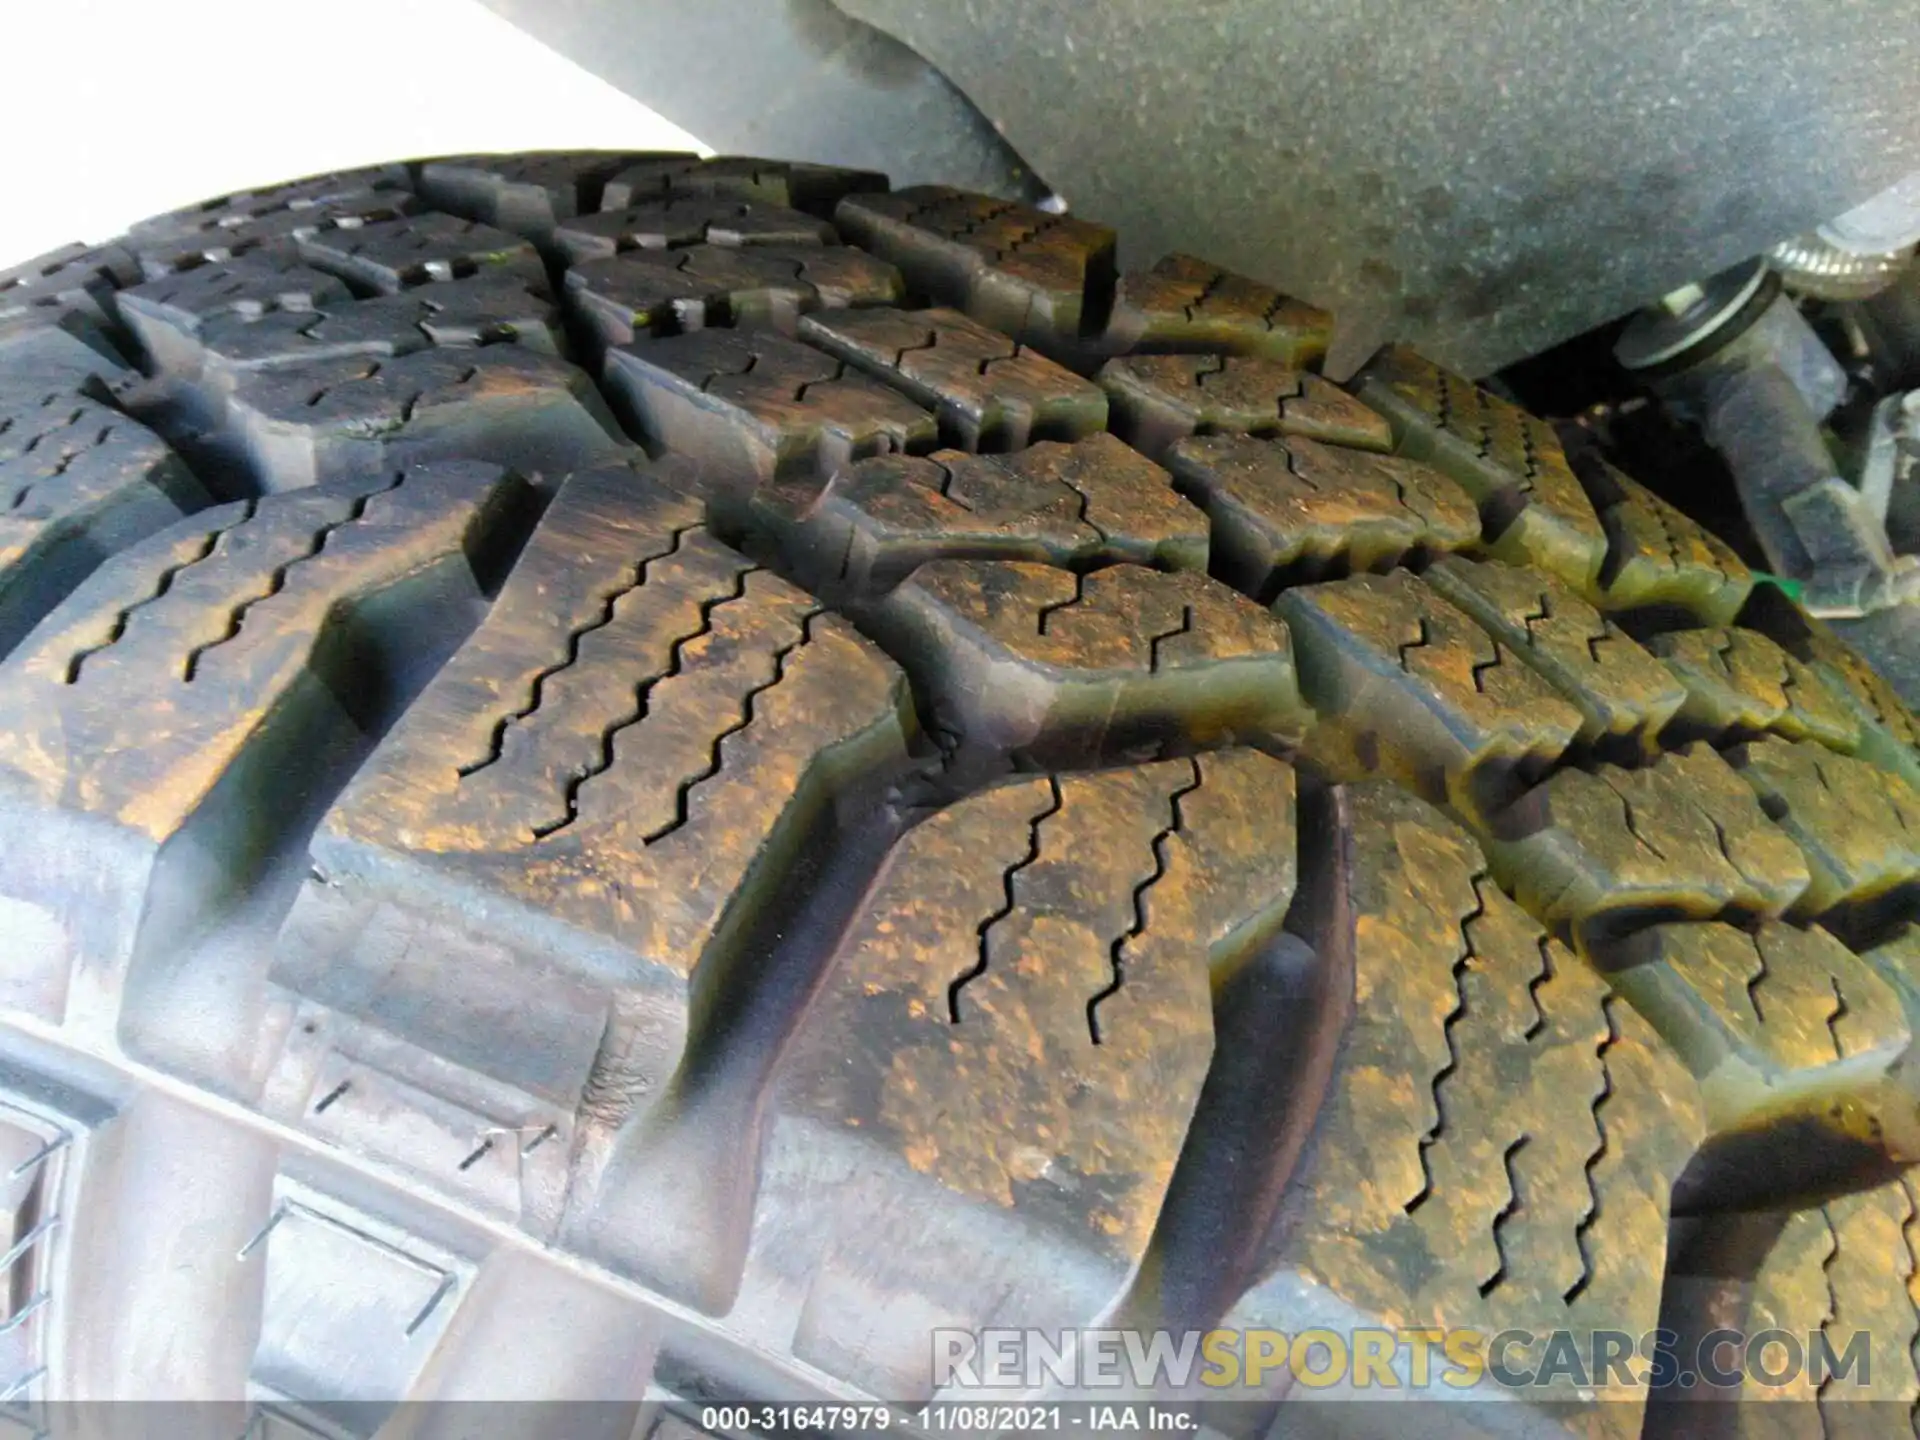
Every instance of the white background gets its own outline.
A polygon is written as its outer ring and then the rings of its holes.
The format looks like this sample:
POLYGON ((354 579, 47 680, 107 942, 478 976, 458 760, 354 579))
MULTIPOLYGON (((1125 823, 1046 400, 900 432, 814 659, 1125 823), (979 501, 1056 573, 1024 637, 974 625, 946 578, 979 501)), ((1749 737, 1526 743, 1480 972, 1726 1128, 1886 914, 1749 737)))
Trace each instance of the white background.
POLYGON ((430 154, 537 148, 700 148, 690 135, 468 0, 3 0, 0 40, 8 59, 0 94, 0 270, 71 240, 102 241, 139 219, 223 192, 359 164, 430 154))

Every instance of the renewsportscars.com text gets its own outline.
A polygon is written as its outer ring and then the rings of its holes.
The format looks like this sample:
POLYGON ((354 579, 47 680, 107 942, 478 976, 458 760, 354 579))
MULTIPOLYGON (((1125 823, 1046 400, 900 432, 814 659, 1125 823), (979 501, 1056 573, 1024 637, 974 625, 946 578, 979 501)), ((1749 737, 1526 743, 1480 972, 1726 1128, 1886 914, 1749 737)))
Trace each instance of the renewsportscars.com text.
POLYGON ((1285 1378, 1307 1388, 1368 1390, 1574 1387, 1578 1389, 1767 1386, 1844 1381, 1861 1392, 1871 1387, 1871 1332, 1718 1331, 1684 1348, 1675 1332, 1481 1330, 1408 1327, 1355 1329, 1163 1331, 1096 1329, 1054 1331, 1011 1329, 933 1331, 933 1382, 936 1389, 1033 1391, 1054 1387, 1140 1391, 1257 1389, 1285 1378))

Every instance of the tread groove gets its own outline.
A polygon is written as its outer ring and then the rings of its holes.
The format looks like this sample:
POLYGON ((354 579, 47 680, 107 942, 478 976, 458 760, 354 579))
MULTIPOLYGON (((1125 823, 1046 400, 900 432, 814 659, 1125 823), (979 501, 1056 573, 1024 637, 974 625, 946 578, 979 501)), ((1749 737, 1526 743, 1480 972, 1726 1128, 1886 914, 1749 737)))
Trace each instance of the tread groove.
POLYGON ((1601 1201, 1594 1171, 1609 1152, 1609 1138, 1603 1112, 1614 1099, 1615 1087, 1608 1054, 1621 1038, 1614 1007, 1619 1003, 1618 996, 1608 993, 1601 997, 1600 1006, 1606 1028, 1594 1051, 1601 1071, 1601 1086, 1590 1102, 1589 1110, 1596 1133, 1596 1143, 1583 1162, 1583 1176, 1588 1192, 1587 1206, 1575 1227, 1574 1240, 1582 1261, 1582 1273, 1562 1295, 1569 1306, 1592 1284, 1595 1268, 1588 1235, 1600 1216, 1601 1201))
POLYGON ((282 592, 293 569, 318 557, 338 531, 361 521, 374 498, 400 488, 405 475, 396 475, 388 485, 356 496, 345 516, 318 529, 305 552, 275 567, 262 589, 232 610, 225 635, 192 647, 183 663, 181 677, 185 683, 195 682, 203 655, 238 638, 251 611, 282 592))
POLYGON ((1430 1077, 1429 1088, 1435 1118, 1419 1140, 1419 1154, 1423 1180, 1422 1188, 1403 1205, 1407 1215, 1414 1215, 1434 1195, 1434 1179, 1428 1153, 1439 1140, 1446 1127, 1446 1115, 1442 1097, 1445 1085, 1457 1071, 1461 1057, 1454 1036, 1455 1027, 1466 1017, 1468 1006, 1465 983, 1477 957, 1471 930, 1473 923, 1488 913, 1483 887, 1491 883, 1490 874, 1483 870, 1471 875, 1470 880, 1475 896, 1475 907, 1458 920, 1460 950, 1451 967, 1454 995, 1452 1007, 1441 1023, 1449 1059, 1430 1077))
POLYGON ((1181 801, 1201 787, 1201 778, 1198 762, 1188 756, 1189 778, 1169 796, 1169 821, 1149 843, 1155 862, 1154 870, 1135 885, 1132 895, 1133 919, 1128 929, 1114 940, 1109 948, 1110 982, 1087 1001, 1086 1012, 1090 1039, 1094 1045, 1103 1044, 1098 1015, 1099 1007, 1125 984, 1125 948, 1143 934, 1147 928, 1146 898, 1148 891, 1164 877, 1168 869, 1166 845, 1171 838, 1182 831, 1181 801))
POLYGON ((586 783, 610 770, 615 762, 615 744, 619 734, 645 721, 650 711, 649 696, 655 686, 682 673, 686 646, 712 633, 712 615, 722 606, 744 599, 748 576, 759 572, 758 567, 746 567, 735 572, 730 593, 706 597, 700 602, 697 628, 676 637, 671 646, 668 666, 661 674, 643 679, 635 685, 632 711, 610 723, 601 734, 600 753, 590 765, 567 781, 564 794, 565 814, 529 827, 534 839, 543 841, 563 832, 578 819, 580 791, 586 783))
POLYGON ((543 668, 533 676, 528 704, 497 719, 490 734, 488 753, 480 759, 462 764, 456 772, 462 780, 486 769, 502 759, 506 737, 512 726, 529 718, 541 708, 546 682, 579 663, 581 645, 586 636, 612 624, 620 599, 645 586, 648 568, 657 561, 668 559, 678 554, 689 534, 704 527, 704 522, 698 521, 672 529, 669 547, 643 557, 628 568, 627 577, 603 597, 599 615, 569 632, 565 656, 560 662, 543 668))
POLYGON ((106 638, 100 643, 77 652, 69 661, 64 674, 64 682, 69 685, 78 683, 86 660, 114 646, 123 636, 130 619, 134 614, 164 598, 181 573, 209 559, 225 536, 254 517, 257 509, 257 501, 245 500, 235 518, 209 532, 197 552, 186 559, 166 568, 157 579, 153 593, 141 600, 119 610, 110 625, 106 638))
POLYGON ((989 969, 989 939, 993 929, 1012 915, 1016 908, 1015 881, 1017 875, 1037 862, 1040 856, 1041 829, 1046 821, 1061 811, 1064 800, 1058 777, 1049 774, 1047 778, 1051 796, 1046 807, 1029 819, 1029 844, 1027 853, 1003 873, 1004 903, 977 926, 978 956, 974 965, 950 982, 948 989, 949 1024, 961 1024, 960 992, 989 969))
POLYGON ((643 845, 657 843, 688 823, 692 791, 718 775, 723 765, 723 745, 726 740, 748 728, 753 723, 755 704, 761 695, 777 686, 786 678, 787 664, 790 656, 811 639, 811 624, 823 611, 819 606, 803 612, 798 618, 802 635, 774 651, 774 673, 770 678, 746 690, 742 696, 740 717, 714 736, 708 763, 698 774, 680 781, 677 787, 675 815, 672 820, 641 836, 643 845))

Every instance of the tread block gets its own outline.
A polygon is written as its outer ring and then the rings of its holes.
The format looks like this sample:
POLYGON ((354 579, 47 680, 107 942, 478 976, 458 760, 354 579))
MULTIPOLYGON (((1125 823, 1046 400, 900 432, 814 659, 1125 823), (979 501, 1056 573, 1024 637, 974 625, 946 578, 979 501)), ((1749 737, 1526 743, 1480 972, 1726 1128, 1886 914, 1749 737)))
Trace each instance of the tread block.
POLYGON ((1897 992, 1827 931, 1767 919, 1751 930, 1723 924, 1672 924, 1655 926, 1635 937, 1633 955, 1637 963, 1612 975, 1614 988, 1635 1005, 1704 1081, 1730 1052, 1771 1078, 1877 1052, 1899 1053, 1911 1039, 1897 992))
POLYGON ((354 296, 340 279, 308 265, 294 255, 285 253, 255 254, 171 274, 131 287, 117 297, 118 314, 156 366, 167 371, 192 371, 199 359, 198 335, 204 327, 224 319, 253 320, 284 311, 310 320, 321 306, 350 304, 354 296))
POLYGON ((1854 753, 1920 789, 1920 723, 1890 684, 1826 624, 1809 616, 1771 585, 1756 585, 1741 619, 1748 625, 1767 634, 1816 675, 1835 699, 1861 722, 1859 741, 1854 753))
POLYGON ((522 488, 494 466, 455 464, 208 509, 117 554, 78 587, 0 667, 0 786, 7 796, 0 890, 43 918, 46 944, 13 957, 7 987, 10 1001, 57 1020, 67 1007, 68 971, 77 962, 90 1004, 117 1006, 119 982, 140 928, 203 905, 271 839, 263 803, 281 805, 256 769, 303 772, 293 753, 335 744, 332 715, 350 719, 374 689, 393 682, 390 619, 396 603, 422 622, 403 647, 410 662, 432 641, 424 627, 443 592, 476 594, 471 567, 511 521, 522 488), (23 848, 20 826, 42 838, 23 848))
POLYGON ((798 323, 799 337, 893 386, 937 414, 944 441, 963 450, 1019 450, 1038 440, 1077 440, 1107 428, 1107 399, 1098 387, 1018 343, 947 309, 912 311, 869 309, 803 317, 798 323))
POLYGON ((424 349, 390 359, 355 356, 242 375, 227 400, 227 421, 262 489, 277 491, 424 460, 477 456, 526 470, 556 475, 610 456, 621 448, 614 422, 585 374, 555 358, 515 346, 492 345, 473 350, 424 349))
POLYGON ((1070 445, 1047 440, 1010 455, 975 456, 942 449, 929 457, 883 456, 857 462, 837 472, 825 487, 774 485, 758 491, 748 512, 747 529, 769 533, 786 562, 815 593, 866 597, 890 589, 920 565, 936 559, 1016 560, 1076 569, 1122 561, 1168 569, 1206 570, 1208 545, 1205 517, 1172 492, 1166 473, 1109 435, 1098 434, 1070 445))
POLYGON ((944 186, 918 186, 882 195, 851 195, 840 201, 833 216, 842 235, 902 269, 911 292, 925 295, 1009 336, 1045 349, 1104 328, 1115 279, 1115 238, 1112 231, 1079 219, 944 186))
POLYGON ((604 209, 620 209, 652 199, 681 195, 728 195, 815 214, 829 217, 838 201, 849 194, 886 191, 890 185, 885 175, 870 171, 800 162, 733 156, 700 157, 682 155, 649 157, 632 162, 609 179, 601 196, 604 209))
POLYGON ((1739 612, 1754 584, 1751 573, 1730 547, 1686 514, 1604 461, 1584 458, 1574 468, 1599 513, 1608 540, 1607 555, 1599 576, 1597 601, 1607 610, 1657 605, 1679 605, 1709 625, 1727 625, 1739 612))
POLYGON ((1582 595, 1597 596, 1600 572, 1607 553, 1607 537, 1551 426, 1397 345, 1377 356, 1354 382, 1358 395, 1392 423, 1398 453, 1434 464, 1460 483, 1480 506, 1485 533, 1494 557, 1516 564, 1532 564, 1565 581, 1582 595))
MULTIPOLYGON (((1920 1335, 1920 1309, 1915 1308, 1917 1215, 1920 1211, 1913 1178, 1904 1174, 1880 1186, 1794 1212, 1773 1212, 1761 1218, 1778 1228, 1763 1257, 1741 1275, 1745 1313, 1711 1323, 1739 1325, 1750 1336, 1774 1329, 1805 1337, 1810 1327, 1825 1337, 1830 1355, 1842 1357, 1856 1340, 1865 1339, 1863 1363, 1848 1374, 1833 1374, 1822 1385, 1805 1365, 1774 1386, 1753 1378, 1724 1398, 1739 1404, 1741 1416, 1780 1414, 1781 1419, 1756 1423, 1838 1437, 1892 1433, 1888 1423, 1897 1413, 1902 1429, 1920 1392, 1914 1346, 1920 1335)), ((1781 1365, 1780 1349, 1767 1355, 1768 1364, 1781 1365)))
POLYGON ((478 222, 434 212, 345 230, 338 228, 295 237, 296 252, 309 264, 381 294, 394 294, 410 287, 469 278, 476 275, 516 276, 536 285, 546 283, 545 267, 534 247, 522 238, 478 222))
POLYGON ((1859 956, 1898 996, 1910 1030, 1920 1035, 1920 925, 1906 920, 1893 926, 1891 937, 1872 947, 1859 950, 1859 956))
POLYGON ((1276 360, 1259 357, 1183 354, 1128 356, 1107 361, 1096 376, 1110 398, 1114 432, 1151 457, 1163 460, 1169 446, 1186 436, 1228 433, 1295 436, 1360 449, 1387 452, 1394 447, 1388 422, 1333 384, 1276 360))
POLYGON ((1422 579, 1405 571, 1366 575, 1284 591, 1274 606, 1291 627, 1303 694, 1323 721, 1314 738, 1341 774, 1376 772, 1401 781, 1435 802, 1449 800, 1468 816, 1481 816, 1509 796, 1530 772, 1564 751, 1586 723, 1580 711, 1422 579))
POLYGON ((1270 602, 1286 585, 1394 566, 1407 558, 1476 545, 1480 532, 1477 514, 1465 494, 1437 471, 1413 462, 1321 445, 1309 439, 1269 440, 1237 435, 1209 435, 1179 440, 1163 454, 1177 489, 1205 510, 1212 525, 1215 574, 1254 598, 1270 602))
POLYGON ((570 311, 603 346, 626 345, 641 337, 696 330, 712 325, 761 326, 792 333, 802 312, 900 303, 905 285, 896 268, 849 246, 790 247, 694 245, 669 252, 628 251, 610 259, 592 260, 570 267, 564 281, 570 311))
POLYGON ((847 363, 772 332, 709 330, 609 350, 603 377, 627 419, 649 442, 711 467, 716 487, 749 490, 763 480, 811 473, 823 479, 854 460, 873 454, 930 451, 938 441, 934 417, 904 397, 848 369, 847 363))
POLYGON ((312 847, 319 875, 304 886, 280 938, 274 972, 278 984, 349 1023, 386 1032, 385 1049, 416 1056, 434 1089, 450 1064, 514 1089, 535 1107, 518 1123, 552 1123, 556 1156, 574 1154, 577 1114, 604 1134, 661 1097, 696 1026, 728 988, 742 986, 742 933, 780 893, 787 865, 829 835, 847 794, 897 775, 914 722, 898 671, 845 622, 706 534, 698 502, 624 467, 577 473, 562 486, 484 621, 389 734, 322 822, 312 847))
MULTIPOLYGON (((1345 788, 1352 852, 1344 878, 1350 911, 1328 928, 1352 961, 1352 1015, 1308 1152, 1263 1257, 1265 1275, 1220 1324, 1298 1329, 1325 1322, 1330 1298, 1373 1318, 1350 1323, 1505 1329, 1641 1332, 1655 1323, 1660 1298, 1646 1276, 1660 1271, 1668 1234, 1668 1196, 1704 1131, 1698 1089, 1637 1013, 1608 995, 1605 982, 1550 938, 1492 883, 1481 855, 1464 831, 1394 786, 1371 783, 1345 788)), ((1594 1433, 1638 1433, 1640 1390, 1611 1383, 1600 1389, 1594 1433)), ((1569 1389, 1552 1388, 1539 1401, 1574 1401, 1569 1389)))
POLYGON ((1287 627, 1279 618, 1203 575, 1189 571, 1162 572, 1124 563, 1084 575, 1028 563, 937 560, 922 566, 886 596, 861 610, 862 624, 904 663, 929 698, 933 726, 965 743, 1001 755, 1016 751, 1040 763, 1077 762, 1091 756, 1151 755, 1168 745, 1277 744, 1296 740, 1311 720, 1296 687, 1287 627))
POLYGON ((318 232, 357 229, 410 217, 419 209, 413 195, 398 188, 350 188, 343 193, 286 203, 269 198, 210 213, 198 221, 152 231, 136 228, 125 242, 137 258, 142 274, 149 280, 252 254, 296 255, 295 240, 318 232))
POLYGON ((1888 681, 1863 658, 1822 623, 1795 612, 1795 619, 1804 630, 1799 647, 1788 647, 1826 683, 1830 691, 1863 722, 1858 753, 1880 767, 1904 777, 1912 786, 1920 787, 1920 722, 1888 681))
POLYGON ((828 221, 786 207, 724 194, 681 195, 638 202, 567 220, 554 227, 553 245, 568 265, 635 250, 660 250, 702 244, 733 248, 767 245, 788 248, 836 245, 840 237, 828 221))
POLYGON ((1658 733, 1687 698, 1687 692, 1667 669, 1566 586, 1548 576, 1510 566, 1445 557, 1424 573, 1428 584, 1480 624, 1580 710, 1585 722, 1578 738, 1587 743, 1636 737, 1643 752, 1652 753, 1658 733))
POLYGON ((1687 689, 1680 717, 1708 737, 1771 731, 1792 739, 1811 739, 1845 753, 1859 748, 1862 734, 1860 721, 1815 674, 1758 631, 1728 628, 1664 633, 1651 638, 1649 645, 1687 689))
POLYGON ((379 197, 373 204, 406 207, 412 199, 405 165, 386 164, 302 178, 284 183, 233 192, 143 220, 130 227, 130 236, 140 240, 240 229, 269 219, 306 212, 327 213, 330 207, 351 207, 368 202, 369 195, 379 197))
POLYGON ((110 323, 112 316, 112 294, 120 288, 141 278, 138 265, 131 253, 118 243, 91 247, 78 244, 67 245, 0 272, 0 321, 33 315, 51 320, 76 309, 98 323, 110 323))
POLYGON ((426 204, 486 223, 548 247, 556 223, 598 210, 609 178, 635 162, 698 164, 698 157, 687 152, 539 151, 534 152, 441 157, 419 166, 417 187, 426 204))
POLYGON ((917 1393, 927 1384, 924 1334, 916 1323, 876 1335, 853 1307, 876 1284, 932 1323, 976 1327, 1014 1302, 1030 1324, 1085 1324, 1119 1298, 1142 1260, 1207 1069, 1213 1039, 1209 973, 1276 935, 1294 887, 1293 774, 1279 761, 1241 749, 1098 773, 1024 779, 978 793, 938 813, 898 842, 843 940, 824 990, 796 1037, 780 1075, 747 1285, 790 1297, 803 1318, 795 1349, 800 1357, 882 1394, 917 1393), (953 1266, 950 1244, 966 1242, 972 1261, 953 1266))
POLYGON ((543 289, 510 277, 485 276, 427 286, 371 300, 317 306, 309 312, 274 313, 255 319, 224 317, 203 324, 195 338, 198 348, 196 378, 218 389, 231 389, 242 373, 283 369, 353 357, 393 357, 436 346, 467 348, 508 342, 549 355, 558 355, 564 344, 558 309, 543 289))
POLYGON ((1254 356, 1293 368, 1313 364, 1325 355, 1333 327, 1332 315, 1260 283, 1188 254, 1175 253, 1163 257, 1149 269, 1125 272, 1120 278, 1103 348, 1119 351, 1198 351, 1254 356))
POLYGON ((1778 917, 1801 901, 1809 886, 1808 864, 1789 838, 1770 822, 1752 793, 1721 756, 1700 742, 1634 770, 1602 765, 1593 771, 1561 770, 1533 790, 1497 822, 1507 837, 1490 841, 1487 849, 1501 880, 1531 912, 1550 925, 1571 929, 1577 946, 1593 956, 1626 929, 1664 918, 1709 919, 1732 909, 1748 916, 1778 917))
POLYGON ((1812 877, 1803 904, 1811 915, 1874 901, 1920 878, 1920 794, 1902 778, 1856 758, 1834 754, 1818 744, 1766 738, 1735 747, 1727 756, 1769 815, 1803 853, 1812 877))
POLYGON ((0 405, 28 405, 56 391, 78 392, 134 379, 136 373, 108 333, 82 310, 68 309, 53 317, 31 312, 0 319, 0 405))
POLYGON ((115 410, 84 396, 61 393, 21 406, 0 405, 0 654, 15 643, 93 568, 117 551, 210 502, 207 493, 158 436, 115 410))

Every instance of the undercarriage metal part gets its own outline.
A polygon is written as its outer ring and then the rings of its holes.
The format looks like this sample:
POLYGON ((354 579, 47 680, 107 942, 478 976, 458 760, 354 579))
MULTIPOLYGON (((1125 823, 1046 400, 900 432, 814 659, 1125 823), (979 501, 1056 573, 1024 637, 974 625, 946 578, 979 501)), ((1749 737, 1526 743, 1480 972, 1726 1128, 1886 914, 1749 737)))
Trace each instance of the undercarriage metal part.
POLYGON ((1907 177, 1866 202, 1800 236, 1777 244, 1768 251, 1767 261, 1793 292, 1816 300, 1845 301, 1870 298, 1891 286, 1912 262, 1915 244, 1920 244, 1920 172, 1907 177))
POLYGON ((1767 252, 1767 262, 1791 290, 1810 299, 1841 301, 1867 299, 1882 292, 1894 283, 1913 261, 1913 247, 1859 253, 1832 242, 1817 230, 1777 244, 1767 252))
POLYGON ((1819 425, 1845 391, 1846 375, 1790 299, 1780 294, 1761 263, 1753 263, 1674 293, 1630 322, 1616 346, 1616 359, 1642 377, 1678 416, 1695 421, 1729 465, 1747 522, 1774 572, 1799 583, 1806 607, 1825 618, 1852 618, 1902 602, 1920 591, 1920 560, 1895 555, 1883 527, 1884 512, 1839 476, 1819 425))

